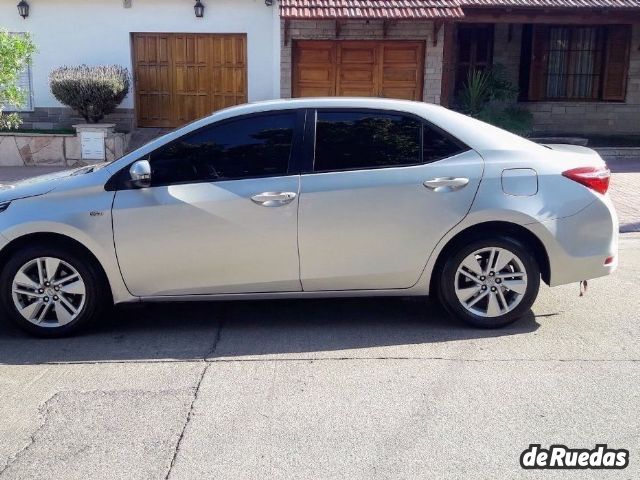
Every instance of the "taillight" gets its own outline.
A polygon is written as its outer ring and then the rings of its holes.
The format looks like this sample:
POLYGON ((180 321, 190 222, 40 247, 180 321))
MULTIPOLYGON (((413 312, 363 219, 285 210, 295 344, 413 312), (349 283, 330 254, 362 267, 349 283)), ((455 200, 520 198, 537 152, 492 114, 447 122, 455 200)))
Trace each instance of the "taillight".
POLYGON ((587 187, 599 193, 604 194, 607 192, 609 185, 611 173, 609 169, 605 166, 603 167, 582 167, 568 170, 562 173, 562 175, 587 187))

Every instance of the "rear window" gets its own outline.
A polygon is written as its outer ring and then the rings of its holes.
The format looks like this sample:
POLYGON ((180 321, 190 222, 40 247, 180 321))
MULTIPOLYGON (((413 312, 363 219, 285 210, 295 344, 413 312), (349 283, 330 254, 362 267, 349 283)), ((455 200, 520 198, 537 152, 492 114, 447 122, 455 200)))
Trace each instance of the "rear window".
POLYGON ((469 147, 465 145, 461 142, 435 127, 425 124, 423 130, 423 163, 433 162, 459 154, 469 150, 469 147))

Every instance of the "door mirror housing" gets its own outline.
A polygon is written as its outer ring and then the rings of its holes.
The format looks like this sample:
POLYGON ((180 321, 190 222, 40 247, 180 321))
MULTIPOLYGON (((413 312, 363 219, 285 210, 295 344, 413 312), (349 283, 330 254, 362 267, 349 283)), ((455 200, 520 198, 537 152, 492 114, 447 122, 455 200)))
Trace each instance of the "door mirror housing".
POLYGON ((131 183, 136 187, 141 188, 146 188, 151 186, 151 168, 150 164, 148 160, 138 160, 132 164, 129 170, 131 183))

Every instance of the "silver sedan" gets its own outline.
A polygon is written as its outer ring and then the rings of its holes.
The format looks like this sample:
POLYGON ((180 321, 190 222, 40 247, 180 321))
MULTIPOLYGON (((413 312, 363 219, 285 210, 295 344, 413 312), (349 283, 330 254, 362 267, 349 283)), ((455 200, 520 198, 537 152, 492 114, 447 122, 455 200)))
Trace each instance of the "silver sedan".
POLYGON ((553 286, 610 274, 617 266, 617 218, 607 192, 610 174, 603 160, 591 149, 564 145, 540 145, 441 107, 424 103, 374 99, 326 98, 263 102, 226 109, 174 131, 105 166, 91 166, 0 187, 0 297, 9 318, 32 333, 49 336, 66 335, 96 318, 112 303, 148 301, 287 298, 385 295, 389 296, 436 295, 452 315, 478 327, 498 327, 514 321, 532 307, 541 281, 553 286))

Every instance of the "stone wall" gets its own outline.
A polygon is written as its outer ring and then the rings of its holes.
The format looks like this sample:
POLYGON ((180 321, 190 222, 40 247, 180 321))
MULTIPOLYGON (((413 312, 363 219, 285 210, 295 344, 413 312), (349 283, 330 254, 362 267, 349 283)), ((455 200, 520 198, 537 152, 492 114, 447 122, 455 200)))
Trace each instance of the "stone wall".
POLYGON ((305 20, 290 21, 288 45, 284 44, 285 27, 283 19, 281 25, 281 97, 286 98, 291 98, 292 68, 292 41, 299 39, 356 40, 426 40, 426 52, 423 101, 439 104, 441 92, 442 68, 443 27, 439 31, 437 45, 433 46, 433 22, 410 21, 389 23, 386 38, 384 34, 382 21, 368 21, 359 20, 347 21, 341 25, 339 38, 336 34, 336 22, 332 20, 309 21, 305 20))
MULTIPOLYGON (((597 101, 581 102, 544 101, 540 102, 522 102, 521 105, 527 107, 534 115, 534 133, 556 134, 638 134, 640 130, 640 49, 640 25, 634 25, 631 45, 626 102, 601 102, 597 101)), ((495 27, 494 48, 494 64, 503 64, 514 83, 518 84, 522 25, 512 25, 512 39, 508 42, 508 25, 498 23, 495 27)))
MULTIPOLYGON (((64 166, 73 167, 85 165, 89 163, 96 163, 82 160, 80 138, 75 134, 44 134, 10 133, 1 132, 0 137, 0 166, 64 166)), ((120 157, 125 153, 129 136, 122 133, 111 133, 105 139, 105 161, 112 161, 120 157)))
MULTIPOLYGON (((25 129, 47 130, 56 129, 72 128, 72 125, 84 123, 86 121, 70 108, 60 107, 52 107, 44 108, 36 107, 33 112, 19 112, 23 122, 20 128, 25 129)), ((104 123, 115 123, 117 131, 122 131, 129 132, 135 127, 135 111, 132 109, 124 109, 120 108, 104 118, 104 123)))

